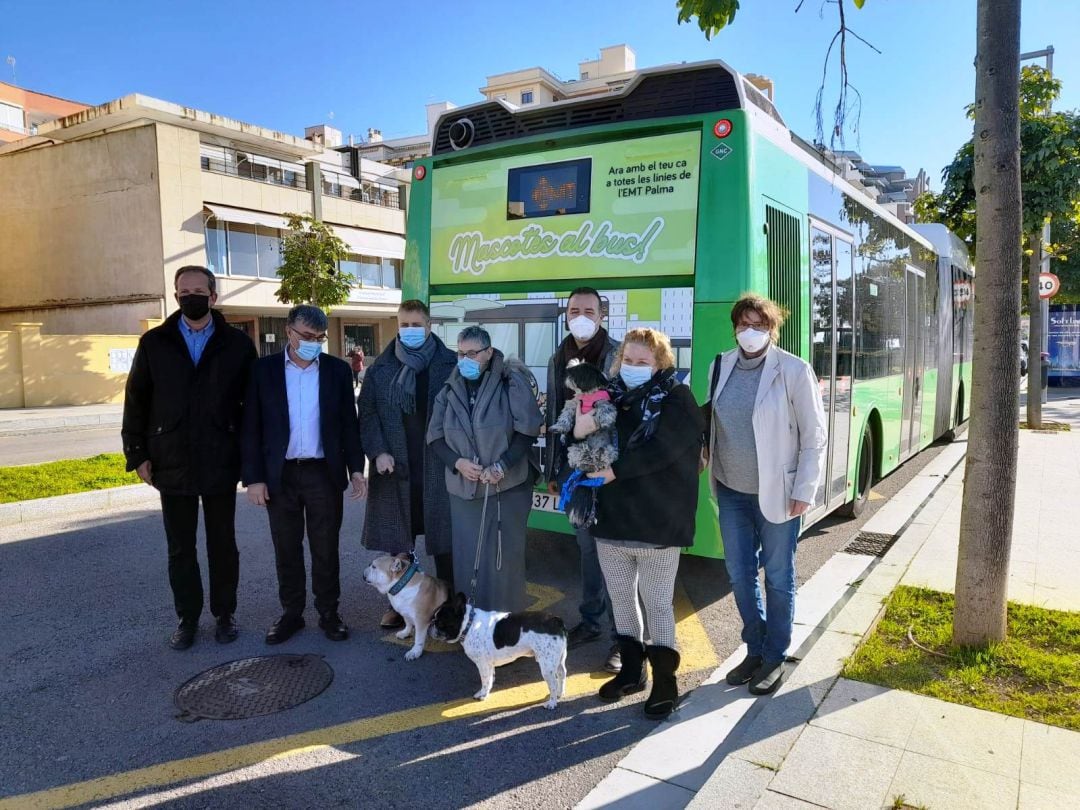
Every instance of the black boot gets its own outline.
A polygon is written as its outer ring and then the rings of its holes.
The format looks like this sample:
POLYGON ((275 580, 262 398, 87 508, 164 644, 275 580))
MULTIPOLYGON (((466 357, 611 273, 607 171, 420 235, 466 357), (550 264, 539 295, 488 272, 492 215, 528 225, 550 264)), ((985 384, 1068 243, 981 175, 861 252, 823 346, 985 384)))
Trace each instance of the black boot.
POLYGON ((615 702, 628 695, 643 691, 647 683, 647 673, 644 662, 644 645, 634 638, 618 635, 616 638, 621 656, 621 669, 618 675, 601 686, 598 695, 603 702, 615 702))
POLYGON ((645 715, 650 719, 660 720, 669 716, 678 706, 679 698, 675 673, 680 665, 680 655, 676 650, 666 647, 649 645, 646 651, 653 673, 653 688, 644 706, 645 715))

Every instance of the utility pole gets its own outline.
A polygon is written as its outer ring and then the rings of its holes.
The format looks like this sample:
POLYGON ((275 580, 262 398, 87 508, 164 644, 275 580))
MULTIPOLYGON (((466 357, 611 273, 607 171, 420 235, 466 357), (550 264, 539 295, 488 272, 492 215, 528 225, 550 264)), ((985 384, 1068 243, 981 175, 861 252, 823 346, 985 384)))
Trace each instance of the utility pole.
MULTIPOLYGON (((1038 302, 1041 322, 1041 337, 1038 355, 1038 362, 1035 368, 1030 368, 1031 364, 1029 361, 1028 396, 1031 397, 1031 384, 1033 376, 1038 387, 1041 402, 1046 404, 1048 396, 1048 390, 1042 387, 1042 366, 1045 361, 1043 355, 1048 352, 1049 299, 1036 298, 1029 290, 1029 303, 1038 302)), ((1046 71, 1052 79, 1053 73, 1053 57, 1055 50, 1052 45, 1044 49, 1020 54, 1020 62, 1032 59, 1044 58, 1046 71)), ((1050 253, 1044 249, 1051 241, 1051 224, 1049 219, 1044 226, 1042 241, 1044 248, 1042 252, 1040 273, 1050 273, 1050 253)), ((1052 100, 1046 111, 1048 116, 1051 112, 1052 100)))

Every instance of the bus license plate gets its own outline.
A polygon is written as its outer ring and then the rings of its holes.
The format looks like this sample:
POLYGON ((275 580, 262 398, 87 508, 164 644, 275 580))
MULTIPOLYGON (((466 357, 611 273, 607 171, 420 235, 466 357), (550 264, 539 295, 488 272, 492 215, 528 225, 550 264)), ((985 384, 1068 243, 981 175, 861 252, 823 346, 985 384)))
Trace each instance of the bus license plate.
POLYGON ((560 513, 557 507, 558 498, 547 493, 535 492, 533 494, 532 510, 556 513, 560 513))

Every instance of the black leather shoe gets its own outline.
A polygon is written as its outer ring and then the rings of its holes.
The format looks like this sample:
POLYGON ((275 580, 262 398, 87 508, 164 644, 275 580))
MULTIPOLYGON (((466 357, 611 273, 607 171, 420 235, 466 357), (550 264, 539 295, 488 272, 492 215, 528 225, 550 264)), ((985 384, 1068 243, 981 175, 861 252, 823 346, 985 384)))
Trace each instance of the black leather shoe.
POLYGON ((336 612, 323 615, 319 621, 319 626, 323 631, 326 637, 333 641, 342 641, 348 638, 349 631, 347 626, 336 612))
POLYGON ((216 621, 215 638, 219 644, 226 644, 235 641, 238 635, 238 628, 231 614, 225 614, 218 617, 216 621))
POLYGON ((182 620, 177 628, 170 637, 169 646, 175 650, 184 650, 190 648, 194 641, 198 625, 197 621, 190 621, 182 620))
POLYGON ((608 672, 618 674, 622 668, 622 659, 621 650, 619 644, 615 642, 610 649, 603 668, 608 672))
POLYGON ((751 694, 758 695, 764 695, 774 692, 781 684, 784 673, 784 661, 772 663, 764 663, 755 673, 748 687, 751 694))
POLYGON ((763 660, 761 656, 748 656, 744 658, 742 662, 727 673, 725 677, 726 682, 731 685, 740 685, 748 683, 754 676, 757 671, 761 666, 763 660))
POLYGON ((306 625, 303 616, 298 615, 284 614, 270 629, 266 635, 266 643, 270 645, 277 645, 287 640, 306 625))
POLYGON ((567 636, 567 649, 574 649, 588 643, 593 642, 601 638, 603 634, 599 628, 593 627, 582 622, 570 630, 567 636))

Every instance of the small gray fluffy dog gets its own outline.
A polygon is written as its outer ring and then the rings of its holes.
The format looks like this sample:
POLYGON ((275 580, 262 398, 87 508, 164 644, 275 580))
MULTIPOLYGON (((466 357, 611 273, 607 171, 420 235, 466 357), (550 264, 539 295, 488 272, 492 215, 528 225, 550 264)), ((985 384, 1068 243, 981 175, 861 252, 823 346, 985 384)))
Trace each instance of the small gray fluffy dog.
MULTIPOLYGON (((582 440, 575 440, 573 434, 576 412, 575 399, 569 399, 551 429, 567 447, 567 461, 570 469, 583 475, 602 470, 612 465, 618 459, 618 438, 615 426, 617 411, 606 390, 607 380, 601 371, 589 364, 581 361, 571 361, 567 367, 565 385, 581 401, 582 414, 592 413, 599 429, 582 440)), ((596 522, 597 487, 576 486, 571 493, 566 512, 571 525, 577 528, 587 528, 596 522)))

